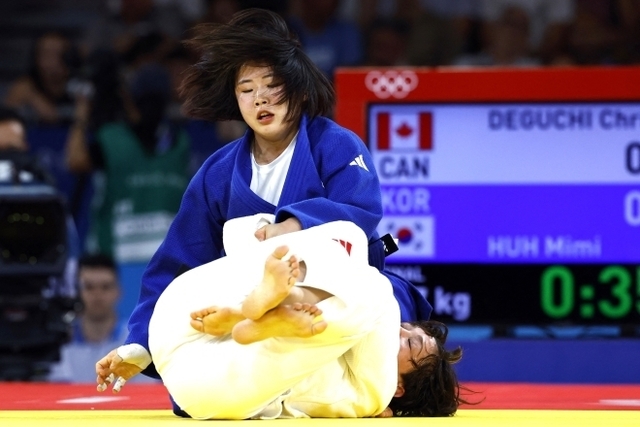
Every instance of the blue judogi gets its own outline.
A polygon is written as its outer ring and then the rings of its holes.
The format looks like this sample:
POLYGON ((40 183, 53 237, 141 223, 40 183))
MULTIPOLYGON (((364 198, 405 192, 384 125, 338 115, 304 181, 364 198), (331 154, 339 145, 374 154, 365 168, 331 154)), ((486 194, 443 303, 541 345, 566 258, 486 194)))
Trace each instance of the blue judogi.
MULTIPOLYGON (((176 276, 182 272, 224 256, 222 232, 224 223, 230 219, 261 213, 270 213, 276 215, 276 223, 295 215, 305 229, 331 221, 340 220, 350 221, 362 228, 369 240, 369 262, 380 270, 384 270, 384 250, 376 229, 382 215, 381 195, 378 178, 368 149, 358 136, 327 118, 319 117, 310 120, 302 116, 296 145, 279 202, 277 207, 262 199, 250 189, 251 175, 251 146, 254 134, 250 129, 243 137, 223 147, 207 159, 190 183, 184 195, 180 209, 173 222, 163 243, 151 260, 142 280, 140 299, 130 318, 128 343, 138 343, 148 349, 148 325, 155 303, 162 292, 176 276)), ((389 273, 397 299, 400 303, 403 321, 429 317, 432 308, 409 281, 389 273)), ((144 373, 154 376, 155 370, 151 364, 144 373)), ((233 284, 220 283, 221 287, 233 284)))

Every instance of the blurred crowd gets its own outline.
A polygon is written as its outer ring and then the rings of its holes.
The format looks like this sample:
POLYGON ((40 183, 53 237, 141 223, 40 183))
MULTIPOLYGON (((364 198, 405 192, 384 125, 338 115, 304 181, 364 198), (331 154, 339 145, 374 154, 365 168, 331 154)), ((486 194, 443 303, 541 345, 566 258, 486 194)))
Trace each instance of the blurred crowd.
MULTIPOLYGON (((227 22, 236 11, 255 6, 275 11, 285 17, 307 54, 332 79, 338 67, 433 66, 472 67, 506 66, 523 67, 640 64, 640 2, 632 0, 92 0, 102 8, 77 31, 69 34, 55 25, 40 25, 42 32, 33 38, 29 63, 21 73, 5 82, 0 91, 3 106, 17 112, 26 126, 26 138, 20 150, 26 151, 55 178, 57 187, 64 194, 79 237, 77 254, 102 254, 115 260, 126 302, 120 304, 118 315, 125 319, 135 303, 142 272, 177 209, 187 182, 206 158, 223 145, 243 135, 246 126, 239 122, 209 123, 189 119, 182 114, 179 90, 183 71, 197 60, 197 55, 182 43, 198 24, 227 22), (146 200, 150 208, 133 208, 146 200)), ((69 3, 60 0, 60 13, 70 16, 76 13, 69 3)), ((111 328, 101 335, 113 336, 111 328)))
MULTIPOLYGON (((20 109, 28 117, 50 123, 73 116, 74 97, 87 88, 85 82, 93 83, 96 97, 102 95, 101 90, 112 96, 102 108, 114 110, 119 80, 131 79, 137 69, 149 63, 159 63, 170 73, 173 116, 178 116, 180 72, 195 60, 194 54, 181 45, 192 27, 202 23, 227 21, 235 11, 249 7, 260 7, 273 10, 285 16, 310 57, 330 76, 341 66, 529 66, 621 64, 637 63, 640 59, 640 4, 633 0, 181 0, 104 0, 104 10, 78 34, 71 36, 59 31, 46 32, 33 41, 33 54, 28 69, 8 85, 4 95, 4 104, 20 109), (106 50, 114 55, 112 63, 102 57, 106 50)), ((233 128, 222 137, 234 137, 238 130, 233 128)), ((114 111, 101 111, 109 117, 114 111)))

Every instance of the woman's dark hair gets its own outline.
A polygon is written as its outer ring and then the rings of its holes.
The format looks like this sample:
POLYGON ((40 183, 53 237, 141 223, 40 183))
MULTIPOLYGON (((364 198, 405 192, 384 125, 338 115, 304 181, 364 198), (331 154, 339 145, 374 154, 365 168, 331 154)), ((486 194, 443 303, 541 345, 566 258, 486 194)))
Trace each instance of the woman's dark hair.
POLYGON ((444 347, 448 333, 448 328, 442 323, 432 320, 409 322, 415 326, 421 328, 426 334, 435 338, 438 352, 413 362, 415 369, 408 373, 402 375, 404 394, 399 397, 394 397, 389 405, 393 412, 394 416, 407 417, 428 417, 451 416, 456 412, 460 404, 474 404, 460 397, 460 390, 465 388, 460 386, 453 365, 461 359, 463 350, 459 347, 451 351, 447 351, 444 347))
POLYGON ((227 24, 202 24, 195 27, 195 36, 186 42, 186 46, 194 49, 200 54, 200 60, 186 71, 180 91, 184 99, 184 111, 189 116, 211 121, 242 120, 235 94, 235 85, 239 70, 243 65, 266 66, 273 68, 274 82, 283 83, 282 96, 278 103, 290 102, 286 120, 296 120, 303 112, 312 117, 329 114, 333 108, 335 93, 331 82, 303 51, 299 42, 288 28, 284 19, 276 13, 263 9, 252 8, 237 12, 227 24))

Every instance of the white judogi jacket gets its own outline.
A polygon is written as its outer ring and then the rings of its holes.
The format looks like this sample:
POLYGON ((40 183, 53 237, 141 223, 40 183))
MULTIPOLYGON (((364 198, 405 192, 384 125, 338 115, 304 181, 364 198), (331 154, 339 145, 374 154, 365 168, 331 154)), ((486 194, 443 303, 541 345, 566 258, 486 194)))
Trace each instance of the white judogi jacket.
POLYGON ((184 273, 169 286, 157 303, 149 328, 151 354, 157 369, 174 400, 194 418, 211 419, 281 418, 292 417, 368 417, 383 412, 396 391, 400 314, 390 283, 377 269, 368 265, 366 235, 351 222, 336 222, 281 236, 260 243, 252 236, 255 229, 271 219, 261 215, 230 221, 225 233, 225 246, 228 256, 184 273), (261 279, 267 255, 283 243, 307 264, 307 276, 301 285, 320 288, 334 295, 318 304, 329 327, 322 333, 310 338, 273 338, 243 346, 228 337, 215 337, 197 332, 189 326, 189 312, 213 305, 238 305, 261 279))

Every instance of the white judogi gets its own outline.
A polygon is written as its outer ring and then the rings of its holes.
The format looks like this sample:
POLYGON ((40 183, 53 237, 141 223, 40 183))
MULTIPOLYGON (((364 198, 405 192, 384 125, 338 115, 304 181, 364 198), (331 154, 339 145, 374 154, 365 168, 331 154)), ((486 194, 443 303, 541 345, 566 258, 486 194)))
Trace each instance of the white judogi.
POLYGON ((390 283, 377 269, 368 265, 366 235, 353 223, 339 221, 257 242, 252 234, 261 215, 237 220, 226 229, 225 246, 228 256, 196 268, 181 275, 167 288, 158 301, 149 326, 149 344, 153 361, 171 395, 181 408, 196 419, 231 419, 297 417, 364 417, 376 415, 386 408, 396 390, 397 380, 400 313, 390 283), (307 272, 303 285, 322 289, 334 295, 318 304, 328 325, 324 332, 311 338, 273 338, 248 345, 240 345, 228 337, 215 337, 195 331, 189 325, 189 312, 213 305, 222 306, 237 306, 262 279, 266 257, 278 246, 286 243, 294 254, 306 262, 307 272), (245 245, 233 245, 226 240, 244 234, 245 245))

